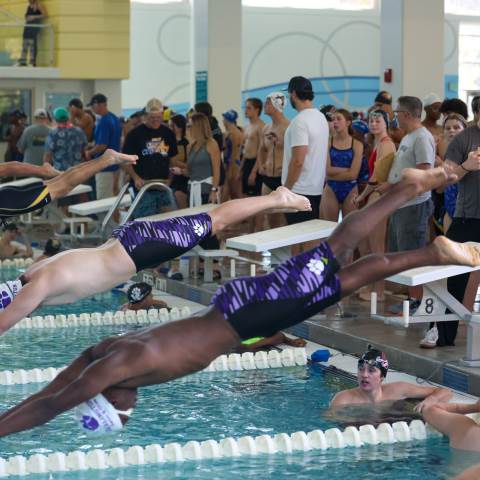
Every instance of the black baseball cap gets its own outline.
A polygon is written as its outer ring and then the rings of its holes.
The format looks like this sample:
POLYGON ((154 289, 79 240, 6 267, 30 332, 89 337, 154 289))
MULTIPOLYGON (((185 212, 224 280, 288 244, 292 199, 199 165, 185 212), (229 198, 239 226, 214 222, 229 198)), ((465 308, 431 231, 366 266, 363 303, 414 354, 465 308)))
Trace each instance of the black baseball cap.
POLYGON ((102 104, 107 103, 107 97, 104 95, 100 93, 96 94, 91 98, 91 100, 87 106, 90 106, 94 104, 102 104))
POLYGON ((294 91, 297 93, 303 93, 312 92, 313 94, 313 90, 312 83, 308 79, 302 76, 295 76, 290 79, 288 86, 286 90, 290 93, 294 91))
POLYGON ((392 97, 389 93, 389 92, 384 91, 380 91, 376 96, 374 100, 374 103, 386 105, 391 105, 392 103, 392 97))
POLYGON ((79 109, 83 109, 83 102, 78 98, 74 98, 72 99, 71 99, 68 105, 70 107, 72 106, 79 109))

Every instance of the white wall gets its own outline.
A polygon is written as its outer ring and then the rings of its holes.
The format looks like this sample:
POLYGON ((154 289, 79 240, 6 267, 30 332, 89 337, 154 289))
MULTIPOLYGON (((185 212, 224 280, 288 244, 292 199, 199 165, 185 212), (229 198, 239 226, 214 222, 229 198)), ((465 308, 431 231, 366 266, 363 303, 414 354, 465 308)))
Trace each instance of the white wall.
MULTIPOLYGON (((242 83, 244 91, 285 82, 293 75, 300 74, 313 77, 380 77, 380 38, 379 29, 380 15, 378 10, 364 11, 348 11, 281 9, 244 7, 242 26, 243 43, 242 58, 242 83)), ((133 109, 143 106, 149 97, 158 96, 168 104, 189 103, 191 90, 190 67, 190 28, 189 24, 190 8, 186 3, 150 5, 132 3, 131 26, 131 78, 123 83, 123 109, 133 109)), ((445 22, 445 75, 458 75, 458 22, 470 18, 447 15, 445 22)), ((322 81, 321 85, 335 99, 337 83, 322 81)), ((342 82, 346 89, 361 90, 361 80, 342 82)), ((349 105, 356 92, 351 92, 346 100, 349 105)), ((336 99, 344 102, 345 96, 336 99)), ((351 104, 363 103, 361 99, 351 104)))

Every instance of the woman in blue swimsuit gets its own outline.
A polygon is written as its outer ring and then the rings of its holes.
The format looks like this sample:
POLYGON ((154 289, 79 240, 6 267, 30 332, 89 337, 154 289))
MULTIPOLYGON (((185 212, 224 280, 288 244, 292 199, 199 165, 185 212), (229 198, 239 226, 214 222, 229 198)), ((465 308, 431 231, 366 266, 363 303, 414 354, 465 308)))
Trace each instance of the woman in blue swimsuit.
POLYGON ((354 209, 353 198, 358 195, 358 178, 361 166, 363 154, 363 145, 351 135, 352 116, 347 110, 339 109, 333 115, 333 129, 334 133, 330 140, 329 156, 327 163, 327 184, 324 190, 321 203, 321 217, 327 220, 337 221, 341 209, 343 218, 354 209))

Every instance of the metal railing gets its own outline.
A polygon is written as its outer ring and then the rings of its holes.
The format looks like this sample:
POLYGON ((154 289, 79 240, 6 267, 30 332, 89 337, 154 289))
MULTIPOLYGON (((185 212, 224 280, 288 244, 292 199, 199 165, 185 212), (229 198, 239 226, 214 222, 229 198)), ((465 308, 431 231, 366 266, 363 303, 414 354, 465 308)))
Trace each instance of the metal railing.
POLYGON ((37 65, 46 66, 50 67, 54 65, 54 45, 55 39, 53 25, 48 23, 36 24, 28 24, 8 11, 0 7, 0 15, 5 16, 7 21, 0 21, 0 66, 13 66, 17 64, 21 58, 21 54, 23 45, 23 29, 26 27, 35 29, 39 29, 39 34, 45 32, 39 40, 38 56, 42 61, 37 61, 37 65), (18 33, 14 32, 17 28, 18 33))
MULTIPOLYGON (((146 192, 152 188, 158 189, 167 192, 171 204, 174 205, 176 204, 172 190, 165 184, 165 180, 152 180, 145 183, 144 186, 140 189, 125 216, 120 223, 121 226, 128 221, 139 203, 146 192)), ((101 233, 103 236, 107 225, 124 196, 131 184, 126 183, 121 189, 115 201, 103 219, 101 227, 101 233)))

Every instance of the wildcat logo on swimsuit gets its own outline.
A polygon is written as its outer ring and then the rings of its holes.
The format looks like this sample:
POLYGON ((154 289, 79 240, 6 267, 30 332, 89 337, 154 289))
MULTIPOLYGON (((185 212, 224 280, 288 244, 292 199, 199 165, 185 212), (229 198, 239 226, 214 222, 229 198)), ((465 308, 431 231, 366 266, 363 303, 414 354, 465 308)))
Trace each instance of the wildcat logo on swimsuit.
POLYGON ((130 296, 131 300, 136 301, 140 301, 142 298, 142 293, 140 288, 136 287, 134 288, 133 288, 130 294, 130 296))
POLYGON ((311 259, 307 264, 307 268, 313 273, 317 275, 321 275, 325 268, 325 266, 322 260, 315 259, 311 259))
POLYGON ((200 224, 195 224, 193 227, 195 234, 200 237, 201 236, 204 234, 204 226, 200 224))

